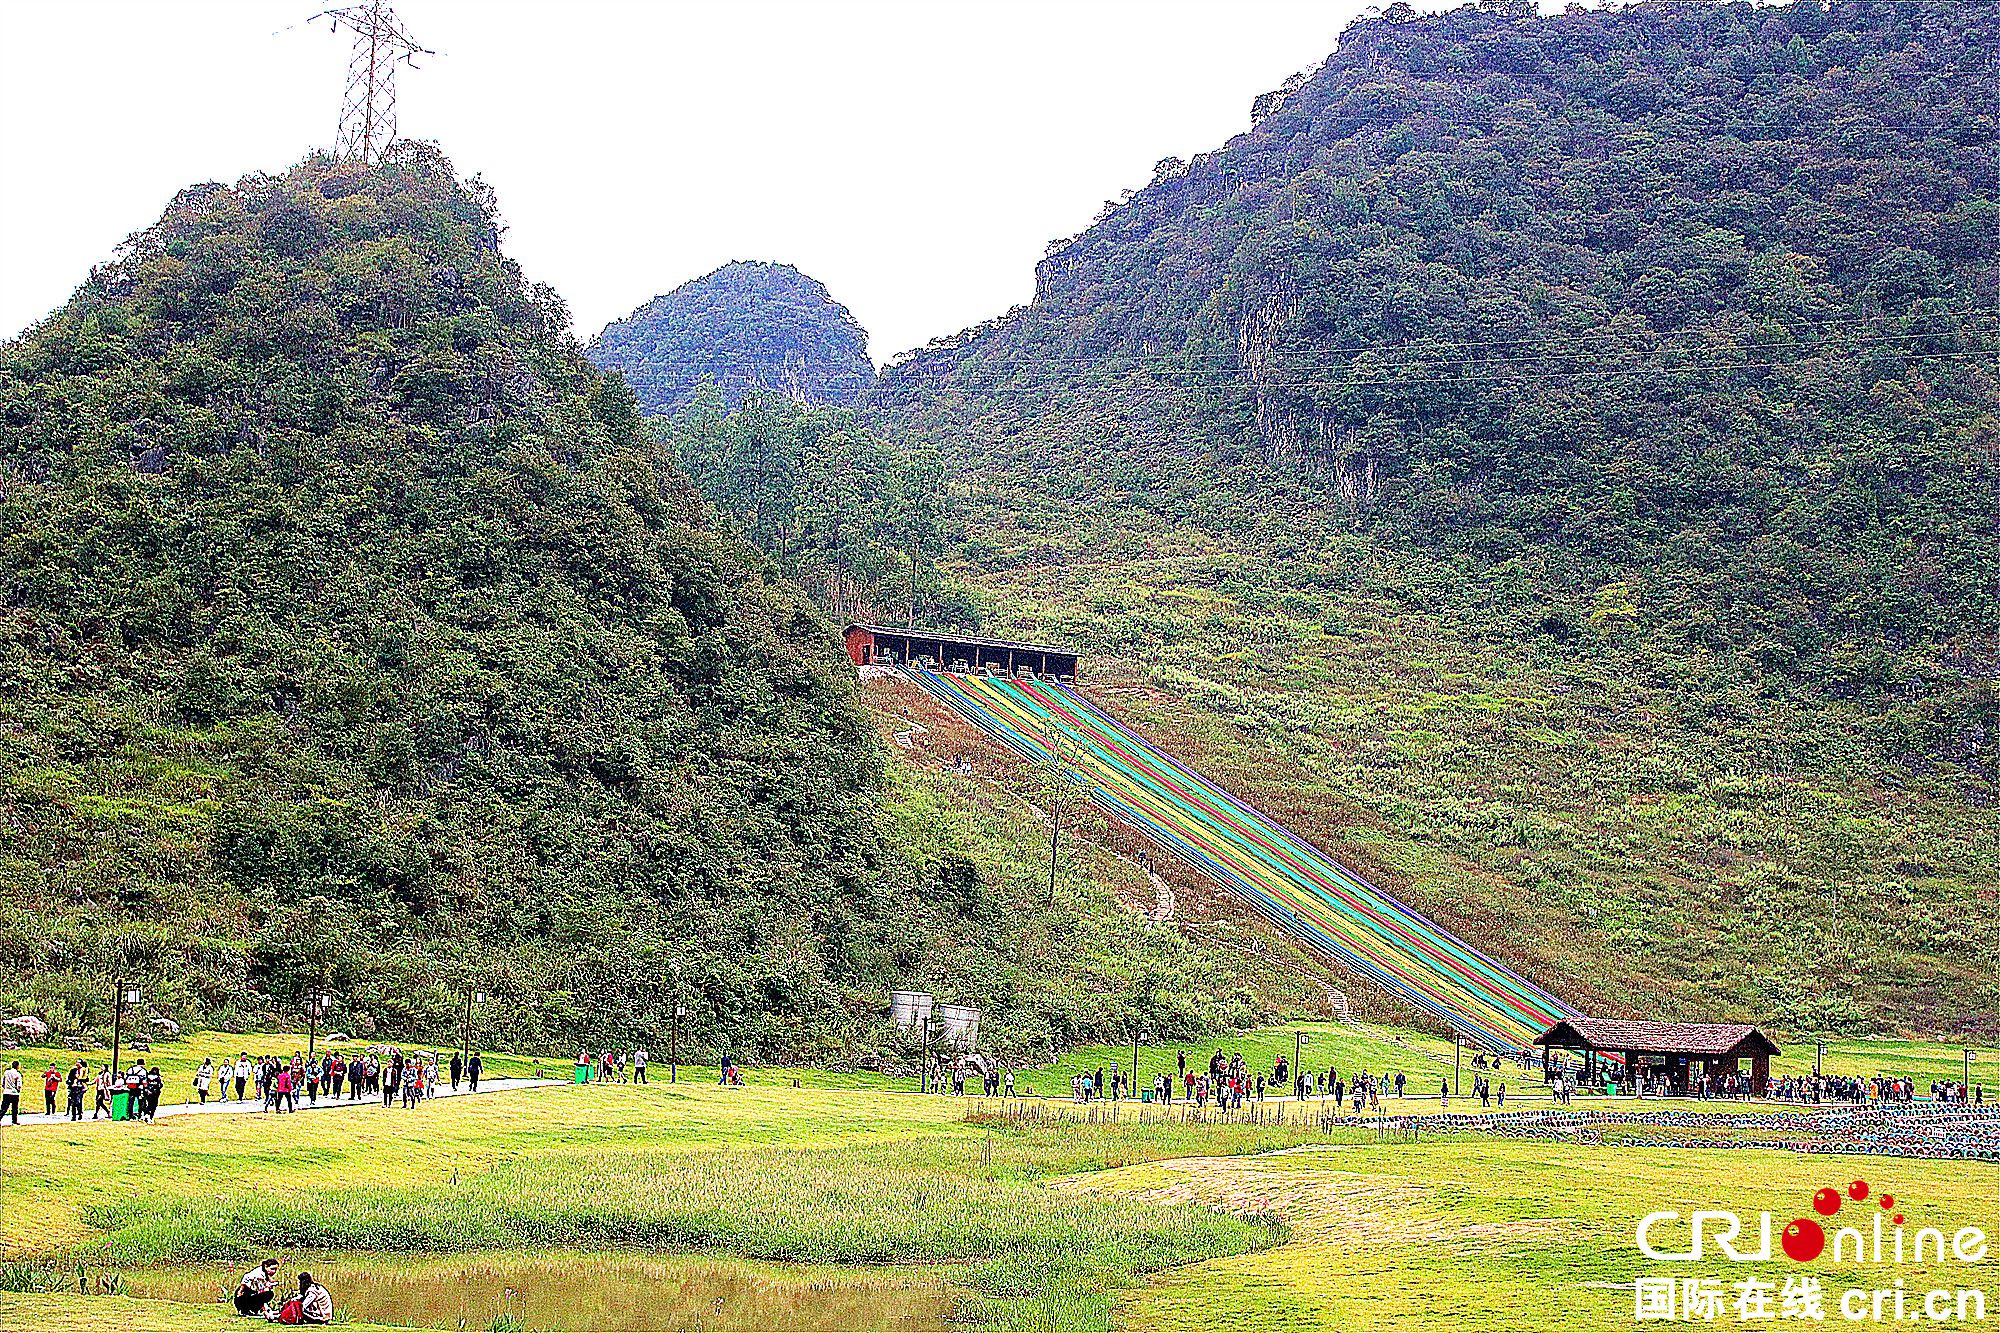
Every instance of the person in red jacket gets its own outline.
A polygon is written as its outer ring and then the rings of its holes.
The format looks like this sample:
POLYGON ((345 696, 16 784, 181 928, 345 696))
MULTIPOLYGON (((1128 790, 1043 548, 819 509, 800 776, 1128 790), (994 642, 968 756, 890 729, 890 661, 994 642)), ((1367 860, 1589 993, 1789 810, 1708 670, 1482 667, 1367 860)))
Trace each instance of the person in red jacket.
POLYGON ((57 1093, 62 1088, 62 1077, 56 1066, 52 1063, 48 1067, 45 1074, 45 1113, 51 1116, 55 1115, 57 1093))

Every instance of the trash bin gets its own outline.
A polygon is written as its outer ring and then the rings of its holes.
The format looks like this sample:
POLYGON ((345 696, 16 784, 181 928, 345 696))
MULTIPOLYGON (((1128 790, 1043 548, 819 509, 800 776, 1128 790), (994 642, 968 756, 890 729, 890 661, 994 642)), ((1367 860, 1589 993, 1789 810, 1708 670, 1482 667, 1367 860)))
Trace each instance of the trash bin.
POLYGON ((592 1065, 580 1063, 575 1066, 574 1082, 579 1085, 585 1084, 590 1081, 592 1065))
POLYGON ((129 1120, 130 1116, 131 1093, 121 1089, 111 1092, 110 1103, 111 1119, 115 1121, 129 1120))
POLYGON ((1155 1095, 1153 1089, 1142 1089, 1141 1094, 1142 1104, 1149 1104, 1154 1101, 1155 1095))

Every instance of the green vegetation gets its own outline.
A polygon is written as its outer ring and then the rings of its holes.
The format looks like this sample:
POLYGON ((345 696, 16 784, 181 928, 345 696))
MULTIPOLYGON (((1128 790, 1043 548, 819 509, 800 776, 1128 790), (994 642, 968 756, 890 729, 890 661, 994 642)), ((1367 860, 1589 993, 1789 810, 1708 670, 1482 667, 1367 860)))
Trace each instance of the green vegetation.
MULTIPOLYGON (((1630 1240, 1636 1218, 1653 1209, 1722 1206, 1795 1216, 1819 1186, 1864 1176, 1901 1197, 1918 1225, 1980 1224, 1990 1206, 1991 1175, 1952 1162, 1833 1158, 1779 1152, 1624 1148, 1472 1137, 1380 1142, 1368 1131, 1232 1124, 1090 1123, 1079 1114, 1031 1125, 964 1118, 964 1101, 851 1091, 661 1086, 551 1089, 437 1103, 412 1112, 375 1108, 273 1121, 248 1116, 172 1118, 142 1130, 34 1128, 8 1138, 5 1247, 21 1271, 119 1273, 123 1289, 147 1291, 273 1250, 306 1257, 340 1289, 344 1273, 456 1255, 471 1264, 548 1263, 567 1248, 812 1263, 877 1281, 885 1264, 945 1278, 959 1318, 986 1326, 1047 1328, 1269 1326, 1306 1317, 1314 1326, 1431 1327, 1445 1309, 1479 1327, 1496 1326, 1499 1312, 1555 1299, 1577 1327, 1610 1327, 1631 1308, 1616 1286, 1647 1268, 1630 1240)), ((8 1298, 13 1328, 66 1330, 70 1298, 8 1298)), ((158 1327, 204 1327, 205 1308, 148 1304, 158 1327)))
POLYGON ((733 407, 754 390, 774 391, 799 402, 851 403, 873 382, 874 368, 866 353, 866 333, 821 284, 789 265, 736 261, 687 282, 606 327, 586 346, 585 355, 597 367, 624 376, 647 414, 669 414, 689 403, 705 382, 733 407))
POLYGON ((935 471, 889 455, 847 412, 759 397, 725 420, 712 393, 656 436, 620 379, 594 371, 569 342, 560 303, 499 253, 493 200, 430 149, 407 144, 368 170, 314 157, 284 175, 188 190, 55 314, 0 355, 0 828, 0 1003, 108 1045, 113 977, 141 986, 129 1032, 162 1015, 191 1028, 290 1029, 310 992, 336 996, 334 1022, 360 1039, 452 1044, 468 987, 493 996, 478 1017, 487 1043, 540 1051, 666 1044, 675 1003, 688 1005, 680 1041, 699 1057, 836 1062, 880 1043, 886 989, 929 980, 987 1008, 989 1042, 1023 1059, 1143 1025, 1168 1036, 1257 1021, 1291 992, 1121 912, 1081 865, 1071 893, 1051 904, 1016 864, 1033 819, 968 778, 888 776, 832 633, 793 580, 824 572, 828 608, 885 588, 934 606, 941 522, 935 471), (776 559, 715 530, 674 460, 763 458, 798 470, 745 523, 776 559), (847 499, 859 505, 864 540, 837 524, 847 499))
POLYGON ((1171 749, 1564 998, 1602 1012, 1756 1018, 1791 1034, 1996 1031, 2000 824, 1993 798, 2000 624, 2000 423, 1992 290, 2000 213, 1992 164, 1992 71, 1974 56, 2000 35, 1993 3, 1870 9, 1803 4, 1588 10, 1547 16, 1500 4, 1419 17, 1403 6, 1356 24, 1324 65, 1261 102, 1252 130, 1190 163, 1174 162, 1045 261, 1034 304, 897 362, 870 400, 881 431, 944 457, 967 536, 944 568, 973 588, 985 624, 1093 649, 1085 686, 1171 749))
POLYGON ((665 1005, 677 962, 702 1025, 749 1045, 809 1045, 845 1024, 845 996, 878 985, 886 940, 903 934, 871 803, 880 761, 823 625, 740 544, 702 529, 698 501, 644 430, 628 388, 580 359, 553 294, 527 285, 498 250, 492 199, 429 149, 407 145, 370 170, 313 158, 285 175, 188 190, 56 314, 6 349, 0 384, 0 578, 0 824, 0 946, 7 1003, 44 1014, 60 1031, 107 1027, 111 975, 138 976, 156 1012, 254 1025, 320 984, 341 994, 355 1031, 410 1036, 455 1029, 459 985, 482 981, 509 1036, 526 1045, 566 1042, 583 1029, 618 1037, 665 1005))
POLYGON ((714 386, 702 386, 673 418, 654 423, 675 460, 710 501, 830 615, 843 619, 887 618, 893 623, 959 623, 972 615, 965 591, 941 576, 936 566, 954 524, 940 460, 931 450, 894 449, 863 424, 851 408, 806 405, 776 393, 751 392, 732 413, 714 386))
POLYGON ((858 1093, 658 1086, 510 1093, 423 1108, 424 1138, 384 1130, 407 1123, 378 1108, 285 1121, 284 1171, 275 1173, 270 1124, 251 1117, 183 1117, 135 1134, 45 1129, 9 1142, 7 1236, 11 1250, 119 1265, 247 1259, 268 1250, 348 1250, 398 1253, 558 1247, 714 1251, 776 1261, 854 1264, 952 1263, 981 1320, 1003 1326, 1103 1327, 1114 1291, 1141 1273, 1270 1244, 1282 1235, 1272 1224, 1184 1206, 1123 1202, 1042 1187, 1053 1178, 1202 1147, 1240 1152, 1302 1141, 1304 1133, 1245 1127, 976 1127, 962 1123, 956 1100, 858 1093))

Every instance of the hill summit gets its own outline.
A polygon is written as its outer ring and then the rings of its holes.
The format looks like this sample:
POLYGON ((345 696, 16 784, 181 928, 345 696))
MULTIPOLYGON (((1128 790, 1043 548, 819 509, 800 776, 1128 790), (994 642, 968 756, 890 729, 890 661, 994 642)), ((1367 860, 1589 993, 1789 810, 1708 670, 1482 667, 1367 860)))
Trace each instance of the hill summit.
POLYGON ((850 403, 872 383, 875 371, 866 354, 866 335, 848 310, 833 299, 824 285, 788 265, 738 260, 682 285, 604 328, 584 352, 597 367, 623 374, 648 414, 668 415, 684 404, 704 379, 713 379, 732 409, 752 390, 772 390, 808 404, 850 403))
POLYGON ((378 167, 310 159, 285 174, 189 188, 58 311, 0 354, 0 955, 5 997, 67 1031, 102 1014, 109 976, 145 976, 154 1011, 223 1022, 292 1015, 309 985, 336 993, 350 1031, 447 1029, 472 978, 496 994, 515 1038, 536 1041, 658 1012, 680 967, 695 1026, 726 1030, 743 1046, 797 1043, 879 955, 890 905, 872 804, 881 764, 826 626, 743 545, 706 529, 701 501, 645 429, 628 387, 577 354, 561 302, 501 254, 492 198, 426 145, 402 144, 378 167))

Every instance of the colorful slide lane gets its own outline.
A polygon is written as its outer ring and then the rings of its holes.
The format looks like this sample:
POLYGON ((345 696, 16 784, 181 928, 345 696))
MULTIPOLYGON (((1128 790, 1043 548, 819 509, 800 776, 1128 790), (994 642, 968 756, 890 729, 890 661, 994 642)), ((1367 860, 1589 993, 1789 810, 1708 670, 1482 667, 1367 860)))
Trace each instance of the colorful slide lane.
POLYGON ((1478 1046, 1507 1051, 1529 1050, 1534 1037, 1575 1010, 1497 963, 1140 738, 1069 687, 1052 681, 991 678, 906 668, 906 674, 970 723, 1033 762, 1050 760, 1052 746, 1066 751, 1072 775, 1105 810, 1247 900, 1271 921, 1311 946, 1449 1024, 1478 1046))

